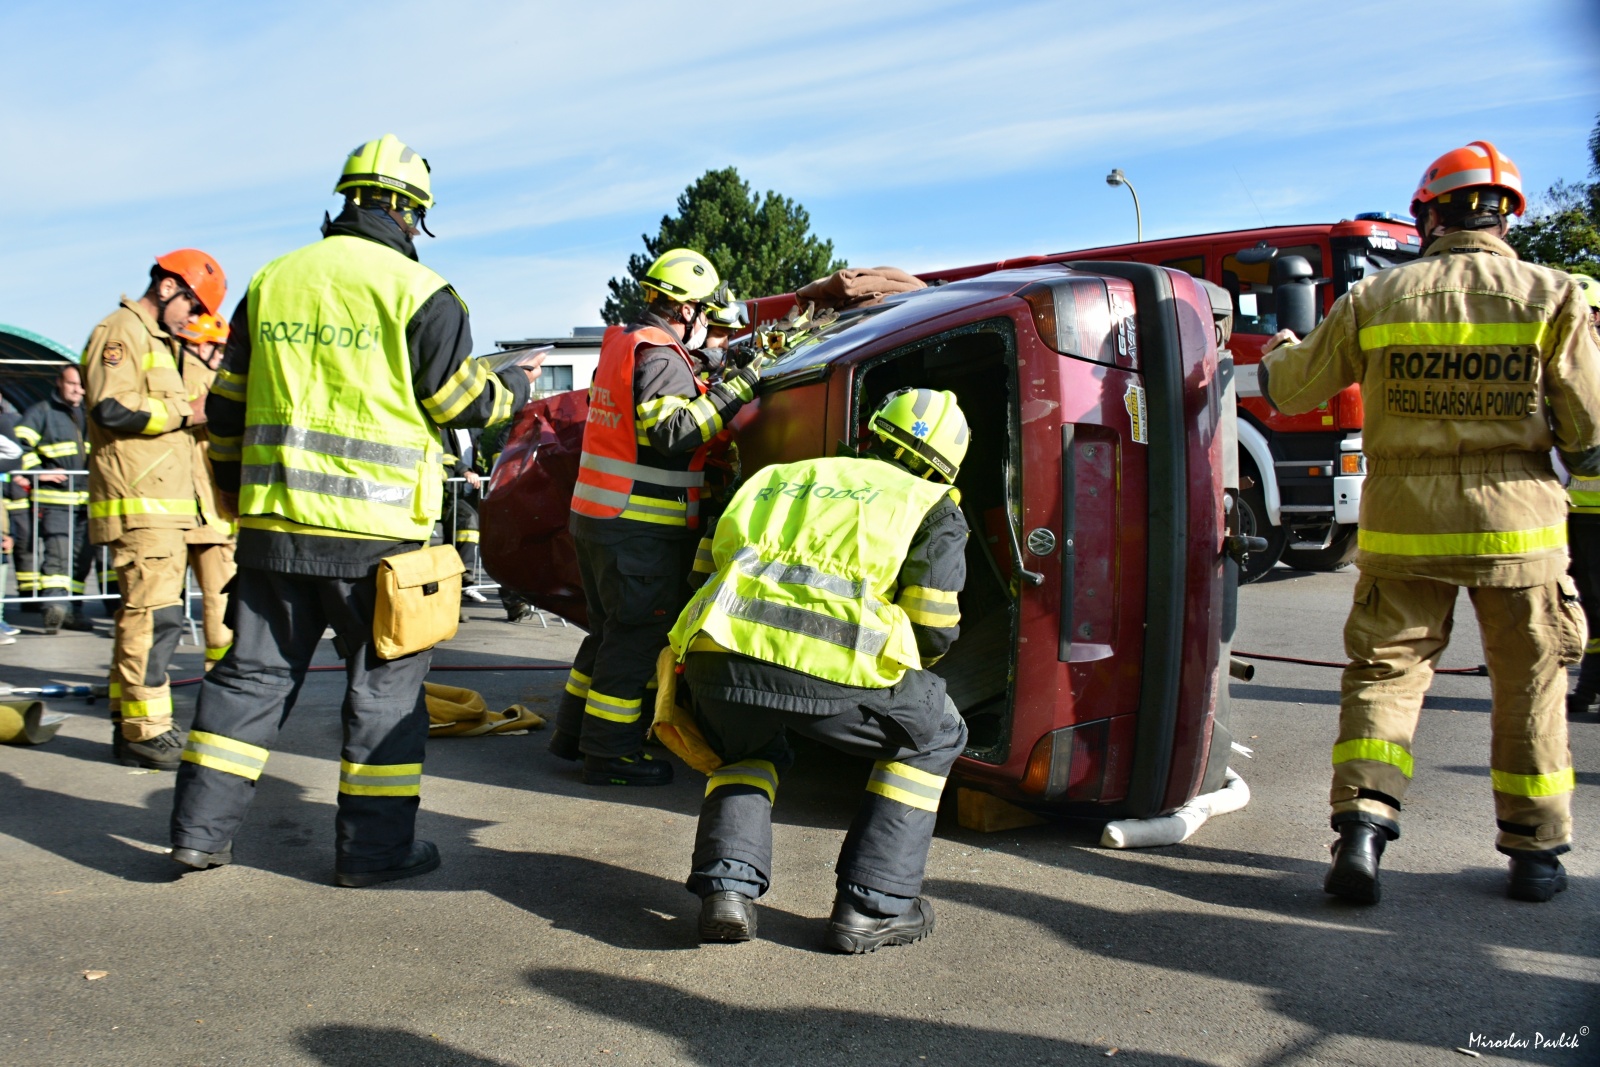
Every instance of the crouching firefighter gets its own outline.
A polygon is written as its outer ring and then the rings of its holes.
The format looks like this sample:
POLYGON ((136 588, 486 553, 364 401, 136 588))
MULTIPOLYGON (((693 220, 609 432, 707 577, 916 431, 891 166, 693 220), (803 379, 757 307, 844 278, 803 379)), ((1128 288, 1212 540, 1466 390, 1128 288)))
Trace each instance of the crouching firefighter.
POLYGON ((432 648, 381 656, 375 628, 379 565, 396 568, 428 541, 442 504, 440 429, 506 420, 527 401, 533 375, 517 368, 491 375, 472 352, 467 308, 442 277, 419 263, 414 241, 433 202, 428 162, 391 134, 352 151, 334 188, 345 197, 341 215, 324 223, 322 239, 261 267, 234 315, 226 352, 207 401, 209 449, 222 510, 238 512, 237 573, 229 600, 234 642, 202 683, 196 717, 182 753, 171 826, 174 861, 199 870, 225 864, 279 730, 292 708, 326 626, 345 665, 334 881, 356 888, 423 874, 440 865, 436 846, 414 835, 429 721, 422 689, 432 648))
POLYGON ((686 584, 700 527, 699 512, 707 459, 726 442, 725 425, 753 397, 760 366, 746 367, 711 385, 700 379, 691 353, 705 344, 708 308, 716 305, 721 284, 714 266, 696 251, 673 248, 659 257, 640 281, 651 301, 639 323, 607 329, 589 399, 589 410, 570 518, 586 600, 589 633, 575 657, 548 750, 560 758, 584 761, 585 781, 597 785, 663 786, 672 780, 672 764, 646 755, 642 747, 649 720, 643 715, 646 692, 667 634, 690 592, 686 584))
POLYGON ((919 895, 939 803, 949 770, 965 746, 967 730, 933 665, 959 635, 958 595, 964 586, 967 530, 952 483, 968 446, 969 429, 952 393, 910 388, 889 395, 869 421, 877 441, 869 458, 827 458, 762 468, 739 489, 702 550, 714 572, 685 608, 670 634, 672 650, 683 663, 695 721, 721 764, 709 775, 687 887, 702 898, 699 933, 702 941, 746 941, 757 931, 756 900, 770 887, 771 815, 780 777, 793 760, 784 733, 789 729, 848 754, 876 760, 836 867, 837 893, 825 940, 835 952, 860 953, 921 940, 934 929, 932 905, 919 895))

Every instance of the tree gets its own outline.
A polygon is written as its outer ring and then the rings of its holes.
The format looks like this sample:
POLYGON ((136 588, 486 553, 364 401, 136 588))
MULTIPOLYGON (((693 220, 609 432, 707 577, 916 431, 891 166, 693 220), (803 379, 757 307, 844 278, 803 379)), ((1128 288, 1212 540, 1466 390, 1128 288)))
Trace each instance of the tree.
POLYGON ((1523 259, 1544 265, 1600 277, 1600 116, 1587 141, 1591 159, 1590 175, 1597 180, 1589 183, 1558 181, 1534 204, 1529 216, 1509 232, 1508 241, 1523 259))
POLYGON ((733 167, 705 172, 677 198, 677 214, 662 217, 657 236, 641 235, 646 253, 629 257, 626 276, 608 281, 609 294, 601 311, 605 324, 636 322, 647 302, 639 282, 656 257, 674 247, 687 247, 705 254, 740 299, 791 291, 815 279, 847 266, 845 259, 833 259, 833 242, 811 235, 809 214, 801 205, 770 190, 759 198, 733 167))

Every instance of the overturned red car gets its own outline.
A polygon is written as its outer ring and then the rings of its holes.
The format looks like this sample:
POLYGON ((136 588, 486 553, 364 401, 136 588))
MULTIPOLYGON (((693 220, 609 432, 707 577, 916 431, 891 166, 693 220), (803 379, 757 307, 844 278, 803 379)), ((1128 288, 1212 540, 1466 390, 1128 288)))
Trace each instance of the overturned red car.
MULTIPOLYGON (((1079 263, 1000 271, 905 293, 845 311, 763 372, 759 398, 734 420, 742 469, 845 452, 864 442, 865 420, 883 396, 904 385, 955 391, 974 433, 957 485, 970 526, 967 587, 961 596, 962 636, 937 669, 969 726, 970 744, 955 772, 966 782, 1033 810, 1107 818, 1152 817, 1221 786, 1229 751, 1226 675, 1238 576, 1227 521, 1233 501, 1231 360, 1219 353, 1216 325, 1232 308, 1183 271, 1136 263, 1079 263)), ((534 403, 521 413, 494 472, 483 507, 483 560, 497 581, 582 626, 585 605, 567 522, 587 408, 585 393, 575 390, 534 403)))

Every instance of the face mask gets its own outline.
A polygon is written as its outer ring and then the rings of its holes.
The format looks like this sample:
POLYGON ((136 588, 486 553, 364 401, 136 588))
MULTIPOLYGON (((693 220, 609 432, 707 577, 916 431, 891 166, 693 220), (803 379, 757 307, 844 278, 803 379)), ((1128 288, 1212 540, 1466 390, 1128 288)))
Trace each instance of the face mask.
POLYGON ((708 332, 707 326, 702 320, 690 334, 686 340, 685 344, 688 349, 692 351, 704 348, 708 332))

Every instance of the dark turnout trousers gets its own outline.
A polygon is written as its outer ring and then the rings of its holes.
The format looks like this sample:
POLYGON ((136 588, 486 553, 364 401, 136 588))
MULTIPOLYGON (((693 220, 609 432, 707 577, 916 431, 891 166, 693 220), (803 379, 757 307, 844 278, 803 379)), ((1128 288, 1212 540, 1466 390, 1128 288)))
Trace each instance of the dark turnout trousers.
POLYGON ((428 720, 422 687, 431 659, 431 650, 389 661, 375 656, 371 634, 375 600, 375 576, 356 579, 309 577, 240 566, 231 601, 235 637, 232 647, 203 681, 195 723, 188 736, 177 783, 172 826, 173 847, 216 853, 230 843, 246 812, 275 737, 292 709, 324 627, 332 626, 345 659, 347 686, 342 707, 343 739, 338 789, 336 863, 340 872, 361 873, 394 867, 405 857, 413 841, 428 720))
POLYGON ((832 702, 824 715, 752 705, 695 692, 694 714, 709 743, 727 762, 710 776, 701 811, 688 888, 699 896, 730 889, 757 898, 770 886, 772 867, 771 816, 781 773, 793 762, 784 731, 792 730, 847 754, 875 759, 859 809, 848 832, 836 868, 838 894, 866 914, 901 915, 920 893, 941 795, 949 770, 966 745, 967 727, 945 694, 943 681, 930 671, 909 672, 894 689, 864 692, 865 699, 847 708, 832 702))
POLYGON ((603 544, 578 536, 575 541, 588 614, 588 632, 575 657, 558 711, 557 730, 580 738, 580 749, 587 755, 602 757, 628 756, 639 751, 653 716, 653 682, 656 660, 667 643, 667 635, 691 593, 686 583, 695 544, 691 539, 632 536, 614 544, 603 544))

